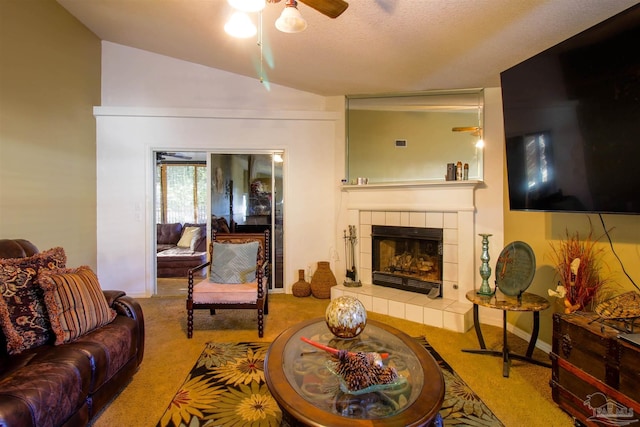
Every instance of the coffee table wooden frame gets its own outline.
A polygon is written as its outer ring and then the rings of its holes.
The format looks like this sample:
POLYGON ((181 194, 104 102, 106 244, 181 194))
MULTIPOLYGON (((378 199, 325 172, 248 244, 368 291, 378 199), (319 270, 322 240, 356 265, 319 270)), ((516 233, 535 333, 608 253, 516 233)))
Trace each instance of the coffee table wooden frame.
POLYGON ((368 324, 372 324, 400 339, 416 356, 420 362, 424 373, 424 384, 416 400, 396 415, 379 419, 360 419, 345 417, 322 410, 311 403, 298 393, 289 382, 282 367, 285 347, 291 338, 301 329, 318 322, 325 322, 324 318, 316 318, 298 324, 282 332, 274 341, 270 347, 265 358, 265 377, 268 388, 283 411, 283 415, 292 425, 341 427, 342 426, 383 426, 388 427, 399 426, 427 426, 432 425, 438 414, 443 402, 445 387, 443 375, 437 363, 430 353, 415 340, 399 330, 383 323, 368 319, 368 324))

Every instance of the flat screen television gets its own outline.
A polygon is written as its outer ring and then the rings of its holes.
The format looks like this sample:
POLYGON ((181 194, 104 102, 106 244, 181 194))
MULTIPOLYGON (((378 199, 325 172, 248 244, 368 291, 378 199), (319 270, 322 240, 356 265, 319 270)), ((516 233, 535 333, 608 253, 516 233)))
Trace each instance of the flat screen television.
POLYGON ((501 73, 510 210, 587 212, 631 214, 640 214, 640 5, 636 5, 568 39, 501 73))

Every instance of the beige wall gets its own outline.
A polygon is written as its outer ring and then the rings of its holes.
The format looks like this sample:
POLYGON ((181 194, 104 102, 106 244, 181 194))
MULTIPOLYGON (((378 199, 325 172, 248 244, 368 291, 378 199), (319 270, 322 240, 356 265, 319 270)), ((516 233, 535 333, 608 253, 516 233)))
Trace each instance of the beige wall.
MULTIPOLYGON (((636 289, 628 278, 624 275, 620 264, 613 254, 607 239, 603 234, 603 228, 598 215, 590 214, 516 212, 509 211, 505 170, 504 189, 505 210, 504 214, 505 244, 517 240, 525 241, 532 247, 536 256, 537 270, 533 282, 528 291, 539 295, 548 296, 548 289, 555 289, 558 279, 555 275, 551 258, 551 244, 555 244, 568 233, 572 234, 578 232, 580 236, 588 237, 591 223, 593 227, 593 238, 601 238, 597 246, 605 249, 603 272, 614 280, 616 293, 636 289)), ((622 215, 606 215, 602 216, 612 239, 614 248, 628 273, 638 285, 640 277, 640 216, 622 215)), ((552 344, 552 312, 561 312, 564 308, 556 298, 550 298, 553 306, 541 314, 540 340, 552 344)), ((531 331, 531 314, 518 314, 512 313, 509 318, 511 323, 526 331, 531 331)))
POLYGON ((69 266, 96 265, 96 175, 95 122, 91 107, 100 104, 100 81, 101 49, 100 40, 53 0, 0 0, 0 238, 27 238, 42 250, 61 245, 67 253, 69 266))
POLYGON ((477 152, 475 145, 478 138, 466 132, 452 132, 453 127, 478 126, 478 111, 466 113, 388 111, 350 110, 348 119, 349 127, 349 179, 353 180, 357 177, 368 177, 370 183, 394 181, 442 180, 446 174, 446 164, 459 161, 470 164, 469 178, 478 179, 477 152), (407 140, 407 146, 402 148, 395 147, 395 140, 407 140))

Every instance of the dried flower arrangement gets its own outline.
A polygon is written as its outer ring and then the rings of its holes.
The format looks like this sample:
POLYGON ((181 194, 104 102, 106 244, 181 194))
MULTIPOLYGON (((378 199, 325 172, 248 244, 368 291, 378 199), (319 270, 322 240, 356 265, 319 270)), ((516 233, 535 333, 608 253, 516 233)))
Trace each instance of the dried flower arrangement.
POLYGON ((549 295, 564 298, 565 314, 578 310, 589 310, 592 302, 602 288, 609 282, 609 278, 605 277, 601 274, 602 260, 604 249, 596 247, 597 239, 593 239, 593 229, 585 238, 581 239, 578 232, 571 235, 566 230, 566 238, 556 244, 552 243, 552 256, 556 271, 560 279, 558 286, 555 291, 549 289, 549 295))

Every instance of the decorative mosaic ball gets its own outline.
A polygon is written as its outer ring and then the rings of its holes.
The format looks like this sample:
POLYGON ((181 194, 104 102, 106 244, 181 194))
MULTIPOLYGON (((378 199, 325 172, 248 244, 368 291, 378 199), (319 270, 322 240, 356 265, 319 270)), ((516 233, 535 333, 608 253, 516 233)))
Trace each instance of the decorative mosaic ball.
POLYGON ((330 331, 336 336, 340 338, 353 338, 357 336, 364 330, 367 320, 367 313, 363 304, 356 298, 349 296, 341 296, 332 300, 327 307, 325 314, 325 321, 330 331))

